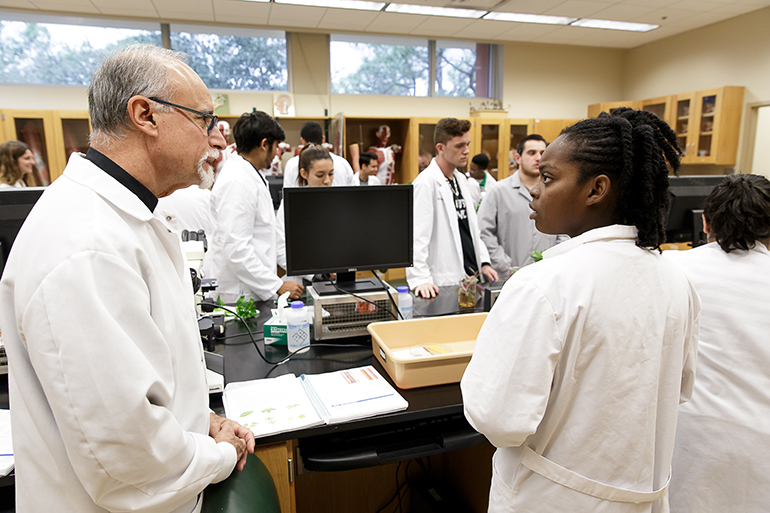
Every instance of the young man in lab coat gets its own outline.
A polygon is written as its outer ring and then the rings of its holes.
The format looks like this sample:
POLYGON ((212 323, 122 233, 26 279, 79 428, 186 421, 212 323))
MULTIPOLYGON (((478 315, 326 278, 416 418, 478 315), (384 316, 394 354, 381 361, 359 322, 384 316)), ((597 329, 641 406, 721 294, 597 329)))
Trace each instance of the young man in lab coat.
POLYGON ((499 276, 489 264, 489 257, 486 248, 480 239, 475 209, 468 199, 470 198, 465 175, 456 169, 465 167, 468 161, 470 137, 470 121, 445 118, 438 121, 434 134, 434 140, 438 154, 429 165, 413 182, 414 198, 414 225, 413 238, 414 266, 406 269, 407 282, 417 297, 432 298, 438 294, 439 286, 458 285, 464 276, 480 272, 489 280, 496 281, 499 276))
MULTIPOLYGON (((330 152, 334 165, 334 173, 333 186, 347 186, 354 185, 353 177, 354 175, 352 168, 347 160, 335 154, 330 152)), ((325 141, 322 127, 317 122, 309 121, 302 126, 300 133, 301 146, 305 146, 311 144, 323 145, 325 141)), ((296 155, 288 160, 284 168, 284 187, 298 187, 299 165, 299 155, 296 155)))
POLYGON ((264 300, 289 291, 291 299, 298 299, 303 289, 301 284, 281 280, 277 274, 276 245, 276 218, 267 180, 260 170, 269 167, 278 145, 285 137, 283 130, 274 118, 263 112, 256 111, 242 115, 233 129, 238 154, 230 157, 223 167, 212 191, 211 202, 212 216, 215 220, 215 232, 211 247, 211 275, 218 280, 218 294, 223 301, 233 303, 242 296, 264 300))
POLYGON ((513 175, 498 182, 495 187, 488 192, 478 211, 478 219, 481 238, 489 252, 492 266, 502 276, 507 277, 517 269, 533 262, 532 252, 542 252, 569 237, 545 234, 537 230, 534 220, 530 219, 531 209, 529 205, 532 200, 530 189, 536 185, 540 178, 539 163, 546 148, 546 142, 543 137, 537 134, 531 134, 519 141, 514 158, 518 165, 518 169, 513 175))
POLYGON ((214 162, 226 143, 216 127, 211 96, 202 80, 181 60, 185 55, 149 45, 135 45, 106 60, 95 72, 88 92, 90 116, 93 128, 87 155, 73 153, 64 172, 42 195, 17 236, 0 284, 0 322, 9 359, 9 387, 16 472, 16 502, 18 511, 75 513, 113 511, 196 512, 201 509, 201 492, 209 483, 225 479, 237 464, 240 470, 254 446, 253 433, 234 422, 209 413, 203 353, 194 307, 191 281, 178 238, 154 211, 158 198, 193 184, 211 185, 214 162))
POLYGON ((692 401, 680 405, 669 495, 672 513, 716 513, 727 512, 758 513, 767 511, 770 504, 770 375, 767 370, 770 363, 770 311, 770 182, 763 175, 730 175, 711 192, 704 205, 704 227, 710 243, 687 251, 667 251, 662 254, 678 265, 694 286, 702 301, 698 356, 695 385, 692 401))

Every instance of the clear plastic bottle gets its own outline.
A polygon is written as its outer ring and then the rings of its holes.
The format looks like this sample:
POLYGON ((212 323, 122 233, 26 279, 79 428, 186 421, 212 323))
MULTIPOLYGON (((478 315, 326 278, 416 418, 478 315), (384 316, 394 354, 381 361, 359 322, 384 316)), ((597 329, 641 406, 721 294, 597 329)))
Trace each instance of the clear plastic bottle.
POLYGON ((397 287, 398 297, 398 308, 402 318, 405 320, 413 318, 413 301, 409 291, 408 287, 404 286, 397 287))
POLYGON ((309 346, 310 342, 309 323, 306 310, 302 301, 292 301, 291 308, 287 314, 287 345, 290 353, 309 346))

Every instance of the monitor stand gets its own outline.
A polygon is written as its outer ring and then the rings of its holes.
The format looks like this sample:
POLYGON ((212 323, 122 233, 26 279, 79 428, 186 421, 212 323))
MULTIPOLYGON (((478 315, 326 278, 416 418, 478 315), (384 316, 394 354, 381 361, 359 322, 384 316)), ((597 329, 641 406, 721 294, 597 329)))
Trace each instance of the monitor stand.
POLYGON ((355 271, 348 273, 337 273, 336 287, 330 282, 326 281, 318 282, 314 282, 312 286, 317 293, 322 296, 337 295, 344 293, 358 294, 372 292, 376 292, 386 290, 380 282, 376 278, 358 279, 355 278, 355 271))

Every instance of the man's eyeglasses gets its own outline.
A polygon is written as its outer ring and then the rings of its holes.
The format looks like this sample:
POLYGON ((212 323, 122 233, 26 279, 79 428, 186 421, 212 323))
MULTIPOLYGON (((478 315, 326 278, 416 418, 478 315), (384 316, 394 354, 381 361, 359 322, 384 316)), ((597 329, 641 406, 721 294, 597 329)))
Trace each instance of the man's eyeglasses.
POLYGON ((183 110, 196 114, 210 121, 207 130, 207 135, 211 135, 212 131, 216 126, 218 122, 218 116, 206 113, 186 107, 176 104, 154 97, 148 97, 149 100, 183 110))

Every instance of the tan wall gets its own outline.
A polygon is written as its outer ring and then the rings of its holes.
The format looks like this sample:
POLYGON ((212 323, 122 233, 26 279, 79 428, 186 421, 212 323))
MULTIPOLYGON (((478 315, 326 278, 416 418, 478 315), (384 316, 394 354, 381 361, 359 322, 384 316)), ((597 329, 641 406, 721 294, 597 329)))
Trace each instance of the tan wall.
MULTIPOLYGON (((730 85, 745 86, 744 104, 770 100, 770 11, 769 7, 754 12, 635 48, 628 51, 625 63, 622 92, 624 99, 640 99, 730 85)), ((736 168, 741 169, 741 163, 752 157, 743 151, 742 135, 736 168)), ((744 107, 744 116, 751 113, 744 107)))
POLYGON ((622 81, 625 50, 555 45, 509 43, 505 47, 503 103, 511 118, 585 118, 589 104, 622 99, 622 81))

